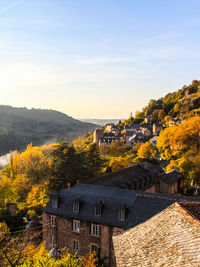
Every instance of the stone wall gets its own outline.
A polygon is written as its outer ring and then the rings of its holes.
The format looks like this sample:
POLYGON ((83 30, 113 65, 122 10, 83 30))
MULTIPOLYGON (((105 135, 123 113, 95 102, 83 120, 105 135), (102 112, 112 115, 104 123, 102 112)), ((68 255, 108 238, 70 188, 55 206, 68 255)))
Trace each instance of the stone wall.
POLYGON ((160 181, 160 193, 169 194, 170 194, 170 186, 162 181, 160 181))

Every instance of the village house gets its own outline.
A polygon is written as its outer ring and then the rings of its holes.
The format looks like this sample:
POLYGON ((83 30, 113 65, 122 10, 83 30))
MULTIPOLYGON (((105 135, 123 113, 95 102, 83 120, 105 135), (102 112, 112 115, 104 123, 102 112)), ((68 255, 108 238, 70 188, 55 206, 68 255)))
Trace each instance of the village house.
POLYGON ((99 145, 108 145, 112 143, 114 141, 118 141, 120 140, 120 136, 119 131, 109 132, 108 132, 103 129, 96 129, 93 134, 93 142, 99 145))
POLYGON ((154 267, 178 267, 182 266, 199 267, 200 265, 200 202, 176 202, 165 209, 150 219, 139 225, 127 231, 124 231, 113 235, 114 250, 116 261, 116 267, 125 267, 129 266, 134 267, 140 266, 145 267, 153 266, 154 267))
MULTIPOLYGON (((54 248, 60 249, 65 247, 68 248, 70 253, 76 253, 82 257, 91 251, 96 251, 100 258, 104 260, 104 266, 116 267, 115 254, 118 263, 119 259, 119 248, 114 240, 115 247, 113 247, 113 235, 132 228, 148 220, 177 201, 181 202, 186 200, 190 202, 195 200, 184 197, 177 197, 166 195, 133 191, 124 189, 84 184, 78 184, 70 188, 61 190, 60 192, 51 194, 50 200, 44 210, 43 219, 43 239, 46 243, 47 249, 50 250, 54 248)), ((124 250, 130 248, 126 244, 124 250)))
POLYGON ((132 166, 128 168, 115 172, 107 174, 106 175, 85 181, 88 184, 99 185, 122 188, 132 190, 136 190, 156 193, 174 194, 179 192, 183 186, 183 176, 177 171, 173 171, 169 173, 165 173, 159 166, 146 162, 142 163, 136 163, 132 166))
POLYGON ((104 145, 108 145, 112 143, 114 141, 118 141, 119 139, 120 138, 113 133, 111 132, 106 133, 108 132, 106 132, 104 133, 102 138, 99 138, 99 143, 104 145))
POLYGON ((130 146, 134 146, 136 143, 141 142, 145 142, 152 134, 152 126, 148 124, 142 124, 144 125, 137 124, 133 124, 124 126, 124 128, 122 128, 112 123, 111 123, 104 125, 106 126, 101 129, 96 129, 93 134, 93 142, 99 145, 108 145, 112 143, 114 141, 120 141, 126 143, 130 146))
POLYGON ((160 123, 154 123, 153 126, 153 135, 158 136, 162 128, 162 124, 160 123))

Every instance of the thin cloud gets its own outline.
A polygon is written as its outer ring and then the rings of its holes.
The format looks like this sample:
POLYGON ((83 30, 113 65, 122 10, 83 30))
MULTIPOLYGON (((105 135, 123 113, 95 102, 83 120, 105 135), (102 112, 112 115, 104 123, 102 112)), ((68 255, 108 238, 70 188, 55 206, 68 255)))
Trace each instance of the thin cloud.
POLYGON ((16 1, 7 6, 3 8, 0 8, 0 13, 2 13, 18 5, 20 1, 16 1))

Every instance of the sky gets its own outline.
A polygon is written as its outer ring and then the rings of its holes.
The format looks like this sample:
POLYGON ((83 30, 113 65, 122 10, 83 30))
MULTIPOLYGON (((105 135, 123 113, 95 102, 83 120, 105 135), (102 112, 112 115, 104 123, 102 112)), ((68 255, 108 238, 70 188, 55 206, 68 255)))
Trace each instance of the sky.
POLYGON ((148 103, 150 99, 157 99, 186 85, 195 79, 199 80, 200 68, 200 19, 199 15, 200 5, 200 0, 60 0, 0 0, 0 77, 1 99, 0 104, 18 107, 56 109, 76 118, 127 118, 131 112, 139 110, 148 103))

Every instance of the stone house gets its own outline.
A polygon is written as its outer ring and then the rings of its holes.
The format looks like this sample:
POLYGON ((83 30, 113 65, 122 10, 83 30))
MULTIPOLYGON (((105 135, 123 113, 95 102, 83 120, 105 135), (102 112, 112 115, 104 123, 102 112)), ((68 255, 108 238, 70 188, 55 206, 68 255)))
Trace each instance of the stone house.
POLYGON ((153 126, 153 135, 154 135, 158 136, 162 128, 162 124, 160 123, 154 123, 153 126))
POLYGON ((95 130, 93 134, 93 142, 97 144, 99 144, 99 140, 103 137, 104 133, 105 132, 101 129, 95 129, 95 130))
POLYGON ((176 202, 165 209, 150 219, 127 231, 124 231, 117 234, 113 235, 114 251, 116 259, 116 267, 138 266, 147 267, 151 266, 156 267, 178 267, 183 266, 200 267, 200 261, 200 202, 176 202))
POLYGON ((120 233, 121 231, 128 230, 148 220, 177 201, 189 201, 189 198, 183 197, 175 197, 166 195, 149 193, 145 192, 140 192, 117 188, 113 188, 94 185, 78 184, 70 188, 62 190, 58 193, 52 193, 49 201, 44 211, 43 218, 43 239, 46 243, 47 249, 50 250, 54 248, 60 249, 65 247, 68 248, 70 253, 76 253, 82 257, 91 251, 96 251, 101 259, 104 259, 104 266, 116 267, 115 256, 115 249, 112 238, 114 234, 120 233))
POLYGON ((110 132, 112 132, 113 129, 117 128, 114 123, 107 123, 105 126, 105 131, 110 132))
POLYGON ((129 221, 130 208, 133 204, 135 200, 135 193, 118 189, 114 189, 88 185, 78 184, 70 189, 62 190, 57 194, 52 194, 50 201, 45 209, 43 217, 43 240, 46 241, 47 249, 51 249, 54 247, 60 248, 67 247, 72 254, 76 252, 80 255, 85 255, 89 253, 89 251, 95 251, 100 254, 101 259, 105 259, 105 266, 115 266, 113 257, 112 238, 112 234, 126 228, 129 221))
POLYGON ((108 145, 112 143, 114 141, 118 141, 119 139, 114 133, 110 132, 106 133, 108 132, 105 132, 102 137, 103 138, 99 138, 99 144, 108 145))
POLYGON ((159 175, 159 188, 158 190, 163 193, 170 194, 174 194, 180 191, 184 184, 183 177, 178 171, 174 170, 172 171, 167 173, 163 173, 159 175))
POLYGON ((165 173, 158 165, 152 164, 148 162, 142 163, 136 163, 132 166, 128 168, 115 172, 107 174, 106 175, 85 181, 84 183, 96 185, 100 185, 120 188, 132 190, 136 190, 155 193, 174 194, 179 192, 183 186, 183 182, 184 180, 182 175, 178 171, 173 171, 169 173, 165 173))
POLYGON ((152 135, 152 131, 148 128, 144 127, 141 127, 140 130, 144 135, 145 136, 150 137, 152 135))

